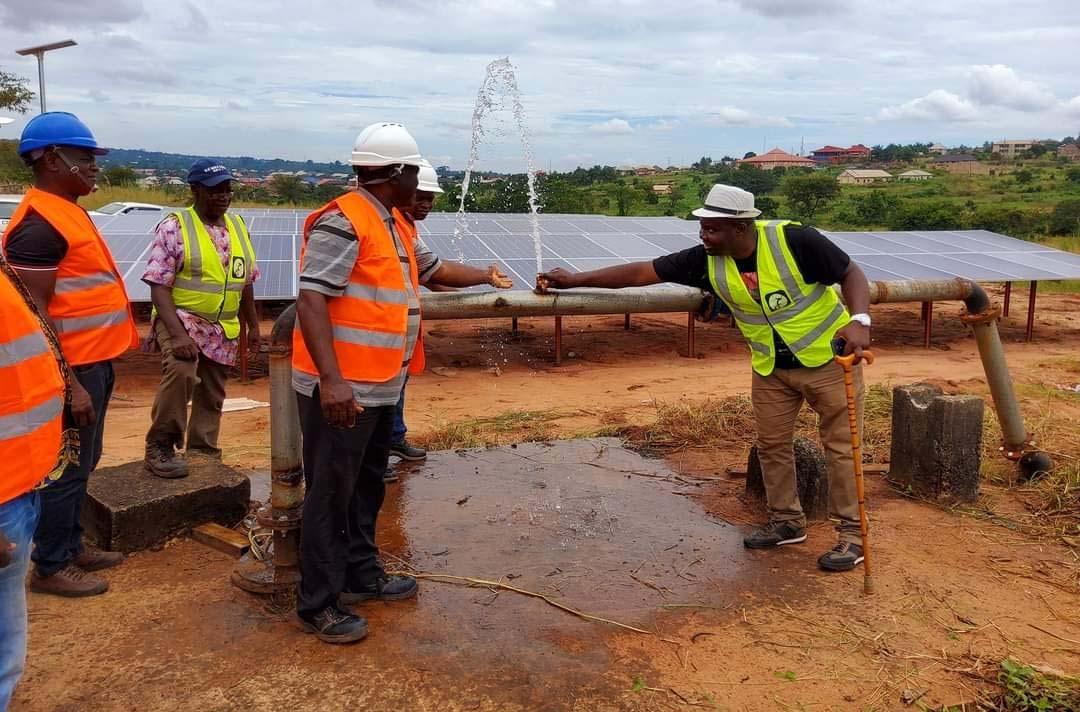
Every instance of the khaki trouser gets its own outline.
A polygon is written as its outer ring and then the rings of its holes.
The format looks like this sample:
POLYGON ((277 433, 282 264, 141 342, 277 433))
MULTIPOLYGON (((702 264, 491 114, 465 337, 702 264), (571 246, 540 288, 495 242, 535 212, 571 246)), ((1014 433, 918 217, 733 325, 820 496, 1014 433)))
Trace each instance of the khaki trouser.
POLYGON ((170 334, 162 321, 157 319, 154 326, 154 335, 162 352, 162 377, 151 411, 151 426, 146 437, 147 444, 156 443, 182 449, 186 439, 187 450, 219 455, 218 440, 228 367, 212 360, 200 353, 195 360, 189 361, 176 358, 173 353, 170 334), (187 407, 190 400, 192 408, 189 421, 187 407))
MULTIPOLYGON (((758 450, 771 521, 788 523, 805 528, 806 520, 797 492, 793 448, 794 426, 804 400, 818 414, 820 438, 825 452, 829 485, 829 516, 840 521, 838 528, 841 541, 860 543, 859 513, 842 366, 833 362, 817 368, 777 369, 768 377, 753 373, 752 400, 756 424, 758 450)), ((861 433, 863 412, 863 383, 861 365, 854 368, 858 422, 861 433)))

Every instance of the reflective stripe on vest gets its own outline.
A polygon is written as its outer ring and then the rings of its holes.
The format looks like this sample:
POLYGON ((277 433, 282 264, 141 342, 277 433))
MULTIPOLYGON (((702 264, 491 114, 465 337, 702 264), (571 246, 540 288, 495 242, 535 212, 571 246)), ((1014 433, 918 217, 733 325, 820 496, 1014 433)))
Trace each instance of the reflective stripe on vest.
POLYGON ((836 331, 847 323, 849 318, 834 289, 826 285, 804 282, 787 244, 783 228, 789 221, 757 221, 758 240, 756 258, 760 302, 754 299, 742 279, 734 260, 730 258, 708 257, 708 270, 710 285, 730 309, 751 350, 753 369, 761 375, 769 375, 775 367, 774 330, 804 366, 815 367, 825 364, 832 358, 831 340, 836 331))
POLYGON ((193 207, 173 214, 180 226, 184 249, 184 262, 174 281, 172 289, 173 300, 176 306, 209 322, 220 324, 227 338, 234 339, 239 336, 240 327, 238 315, 243 292, 254 264, 254 252, 246 227, 241 219, 228 214, 223 217, 230 239, 229 269, 223 267, 216 245, 193 207))
MULTIPOLYGON (((352 382, 381 383, 396 377, 406 365, 410 373, 420 373, 424 366, 423 350, 419 338, 412 354, 405 354, 409 313, 409 285, 405 284, 400 256, 394 239, 374 205, 357 193, 348 193, 306 218, 304 230, 304 248, 301 254, 301 270, 306 258, 306 244, 313 226, 326 211, 337 208, 350 223, 362 246, 353 265, 344 294, 327 299, 334 350, 343 378, 352 382)), ((418 277, 412 239, 402 216, 396 210, 392 212, 393 224, 410 263, 413 290, 419 291, 418 277)), ((319 375, 303 337, 303 330, 294 330, 293 367, 304 373, 319 375)))
POLYGON ((6 276, 0 274, 0 370, 0 463, 0 505, 30 491, 39 484, 57 464, 61 445, 62 417, 64 402, 64 386, 57 361, 36 318, 27 306, 22 296, 6 276))
POLYGON ((111 360, 138 344, 138 337, 121 275, 105 242, 87 213, 75 203, 37 188, 30 188, 13 215, 4 236, 5 242, 32 211, 44 219, 66 241, 67 249, 56 270, 56 287, 48 305, 48 314, 55 324, 76 322, 91 326, 59 330, 61 348, 68 362, 76 366, 111 360))

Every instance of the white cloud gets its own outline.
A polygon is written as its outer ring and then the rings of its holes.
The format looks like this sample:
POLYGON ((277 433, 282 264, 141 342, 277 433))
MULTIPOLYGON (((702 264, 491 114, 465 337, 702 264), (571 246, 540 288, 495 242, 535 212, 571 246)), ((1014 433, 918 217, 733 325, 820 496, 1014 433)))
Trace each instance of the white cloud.
POLYGON ((956 122, 971 121, 977 118, 978 110, 971 102, 955 94, 942 89, 937 89, 924 96, 899 105, 887 107, 880 110, 878 118, 885 121, 913 120, 930 121, 951 121, 956 122))
POLYGON ((681 122, 677 120, 661 119, 647 126, 649 129, 655 131, 661 131, 666 132, 675 130, 681 126, 681 122))
POLYGON ((1031 112, 1047 109, 1057 103, 1054 95, 1044 87, 1032 81, 1020 79, 1011 67, 999 65, 980 65, 972 68, 970 86, 968 92, 970 99, 979 104, 989 106, 997 106, 1031 112))
POLYGON ((1080 119, 1080 96, 1077 96, 1063 103, 1061 107, 1065 114, 1074 119, 1080 119))
POLYGON ((604 135, 628 135, 634 132, 633 128, 626 120, 618 118, 613 118, 606 121, 588 126, 588 131, 592 133, 604 135))
POLYGON ((762 63, 756 58, 750 55, 739 53, 726 55, 717 60, 714 65, 714 71, 720 75, 739 76, 746 75, 761 71, 762 67, 762 63))
MULTIPOLYGON (((84 29, 96 25, 107 25, 132 22, 144 14, 143 0, 80 0, 76 3, 69 0, 5 0, 0 5, 0 17, 8 27, 20 30, 36 30, 48 27, 84 29)), ((31 41, 17 46, 34 45, 40 43, 31 41)))
POLYGON ((789 127, 793 124, 786 118, 782 116, 762 116, 740 108, 727 106, 703 112, 705 116, 704 123, 709 126, 718 127, 789 127))
POLYGON ((801 0, 736 0, 737 4, 747 11, 771 18, 782 18, 793 17, 800 18, 814 16, 835 14, 848 9, 848 2, 844 0, 817 0, 813 1, 801 0))

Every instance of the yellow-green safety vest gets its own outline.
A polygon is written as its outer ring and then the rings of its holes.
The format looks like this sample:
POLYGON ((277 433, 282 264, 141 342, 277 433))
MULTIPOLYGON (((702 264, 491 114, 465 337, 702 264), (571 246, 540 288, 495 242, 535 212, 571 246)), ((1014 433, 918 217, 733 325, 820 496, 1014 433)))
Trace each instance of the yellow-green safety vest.
POLYGON ((195 210, 191 208, 171 214, 178 220, 183 240, 184 258, 182 269, 176 276, 172 290, 173 300, 176 306, 209 322, 220 324, 227 338, 232 339, 238 338, 240 330, 239 311, 242 294, 255 261, 255 253, 244 220, 238 216, 227 214, 223 217, 230 237, 230 249, 229 270, 224 269, 215 244, 195 210))
POLYGON ((793 221, 755 221, 757 236, 757 251, 756 256, 760 301, 755 300, 744 282, 733 258, 708 256, 708 277, 714 291, 728 306, 751 350, 753 370, 764 377, 774 371, 776 358, 773 334, 774 329, 803 366, 812 368, 824 365, 833 358, 832 341, 836 332, 851 320, 848 313, 832 286, 805 282, 788 246, 783 227, 793 221))

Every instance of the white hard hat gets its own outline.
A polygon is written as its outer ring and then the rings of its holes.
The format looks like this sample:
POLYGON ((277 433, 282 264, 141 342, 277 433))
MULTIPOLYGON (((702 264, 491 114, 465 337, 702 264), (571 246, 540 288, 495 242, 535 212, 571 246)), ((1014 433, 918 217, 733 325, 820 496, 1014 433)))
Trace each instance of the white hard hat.
POLYGON ((354 166, 377 167, 400 164, 416 166, 423 160, 416 141, 402 124, 383 122, 367 126, 358 136, 355 142, 350 162, 354 166))
POLYGON ((418 177, 418 185, 417 190, 427 192, 440 194, 444 192, 439 185, 439 179, 437 173, 430 163, 426 159, 422 159, 420 165, 418 177))
POLYGON ((748 219, 757 217, 761 214, 761 210, 755 208, 754 194, 734 186, 719 184, 714 184, 706 198, 704 207, 695 210, 691 213, 698 218, 717 218, 748 219))

